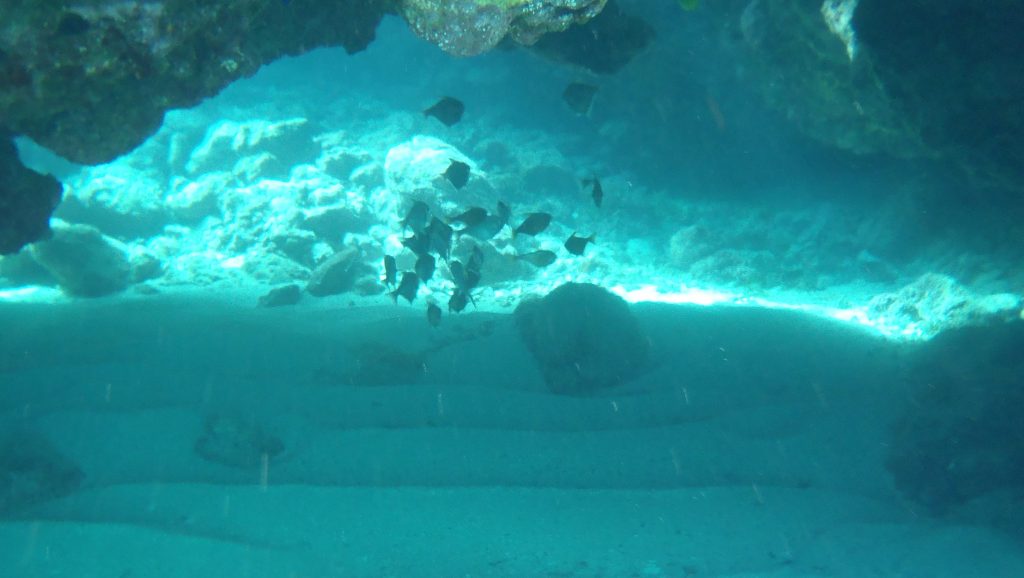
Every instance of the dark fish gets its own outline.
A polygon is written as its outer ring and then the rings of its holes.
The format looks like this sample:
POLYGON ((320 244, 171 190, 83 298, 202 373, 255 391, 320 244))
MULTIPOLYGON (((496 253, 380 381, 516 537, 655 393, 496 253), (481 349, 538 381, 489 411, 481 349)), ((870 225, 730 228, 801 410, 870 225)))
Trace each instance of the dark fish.
POLYGON ((470 257, 467 261, 466 266, 467 271, 472 271, 481 272, 484 260, 484 254, 482 250, 478 245, 474 245, 472 249, 470 257))
POLYGON ((557 256, 554 252, 546 250, 538 250, 532 252, 519 255, 516 258, 537 267, 546 267, 556 262, 557 256))
POLYGON ((470 166, 466 163, 457 160, 451 159, 451 163, 443 175, 456 189, 460 189, 465 186, 468 182, 470 174, 470 166))
POLYGON ((427 310, 427 319, 429 324, 433 327, 438 327, 441 322, 442 311, 440 307, 435 304, 434 302, 428 303, 427 310))
POLYGON ((430 249, 447 261, 450 257, 453 232, 453 228, 436 217, 432 217, 427 233, 429 235, 430 245, 430 249))
POLYGON ((385 255, 384 260, 384 272, 385 270, 384 282, 387 287, 392 287, 396 284, 397 278, 397 266, 395 258, 390 255, 385 255))
POLYGON ((497 205, 497 211, 496 215, 501 222, 502 226, 506 225, 509 221, 511 217, 511 209, 508 204, 501 201, 499 201, 497 205))
POLYGON ((574 233, 564 244, 565 248, 572 254, 577 256, 582 255, 587 245, 595 240, 595 234, 588 237, 581 237, 574 233))
POLYGON ((426 254, 419 257, 416 262, 414 268, 415 272, 423 283, 430 281, 433 276, 436 266, 434 256, 426 254))
POLYGON ((552 219, 551 215, 547 213, 536 212, 534 213, 529 213, 525 219, 513 232, 513 236, 522 234, 529 235, 536 235, 545 230, 549 225, 552 219))
POLYGON ((596 207, 600 208, 602 205, 604 193, 603 192, 603 188, 599 180, 596 176, 591 178, 583 180, 583 186, 592 186, 592 198, 596 207))
POLYGON ((452 97, 445 96, 436 103, 422 112, 426 116, 432 116, 436 118, 445 125, 450 127, 459 122, 464 112, 464 104, 460 101, 452 97))
POLYGON ((404 272, 400 283, 397 289, 390 294, 393 300, 397 303, 398 297, 403 297, 410 303, 415 299, 419 285, 419 280, 417 276, 414 272, 404 272))
POLYGON ((431 238, 429 232, 423 231, 402 240, 402 244, 419 257, 430 253, 431 247, 431 238))
POLYGON ((457 289, 452 295, 448 304, 449 311, 458 313, 464 310, 469 300, 467 292, 457 289))
POLYGON ((481 279, 481 274, 479 270, 475 269, 470 269, 464 266, 461 262, 456 260, 449 263, 449 268, 453 282, 457 289, 461 290, 467 293, 478 285, 481 279))
POLYGON ((480 223, 474 226, 461 229, 458 233, 461 235, 467 235, 481 241, 488 241, 501 232, 505 224, 497 215, 490 215, 480 223))
POLYGON ((402 221, 403 229, 408 228, 418 233, 422 231, 426 226, 430 216, 430 210, 427 204, 418 200, 414 200, 412 206, 402 221))
POLYGON ((599 87, 593 85, 577 82, 572 82, 566 88, 563 93, 563 99, 568 105, 570 109, 580 115, 587 115, 590 111, 594 97, 599 87))
POLYGON ((476 226, 483 222, 488 216, 487 210, 481 207, 471 207, 471 208, 456 216, 451 219, 450 222, 459 222, 464 224, 467 228, 476 226))

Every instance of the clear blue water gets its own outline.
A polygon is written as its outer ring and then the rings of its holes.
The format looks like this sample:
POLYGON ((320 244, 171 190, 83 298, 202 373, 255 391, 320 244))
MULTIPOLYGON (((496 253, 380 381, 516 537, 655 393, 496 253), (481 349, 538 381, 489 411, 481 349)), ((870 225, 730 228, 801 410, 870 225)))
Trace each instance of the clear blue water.
MULTIPOLYGON (((1024 575, 1022 472, 1020 281, 1016 243, 1002 242, 984 208, 965 216, 941 190, 923 212, 914 194, 944 180, 933 166, 833 152, 806 139, 737 78, 730 55, 713 50, 714 22, 666 2, 632 6, 656 25, 659 40, 616 76, 597 77, 517 49, 458 60, 415 38, 399 19, 386 19, 367 52, 318 51, 276 62, 191 110, 170 112, 164 127, 138 150, 101 167, 72 167, 23 142, 25 163, 58 175, 68 188, 57 230, 91 231, 131 259, 131 286, 97 298, 74 296, 72 286, 96 287, 90 271, 115 279, 117 267, 91 253, 33 247, 29 261, 6 260, 0 318, 0 564, 4 576, 472 577, 1014 577, 1024 575), (516 223, 532 210, 552 213, 552 228, 535 237, 502 233, 485 243, 481 283, 464 313, 450 312, 449 297, 460 290, 447 263, 409 302, 389 298, 380 278, 383 255, 396 255, 402 272, 414 268, 401 221, 413 199, 426 201, 435 215, 508 201, 516 223), (340 292, 320 299, 303 290, 296 305, 260 308, 258 298, 283 285, 306 287, 318 266, 350 249, 340 292), (577 293, 550 309, 518 307, 567 282, 601 285, 603 298, 577 293), (600 86, 589 116, 572 115, 560 96, 572 80, 600 86), (419 112, 446 94, 465 102, 465 119, 450 129, 419 112), (470 184, 458 191, 436 178, 452 156, 473 164, 470 184), (582 256, 569 255, 561 243, 573 232, 597 235, 582 256), (539 270, 516 259, 516 254, 556 251, 557 263, 539 270), (604 184, 605 202, 596 208, 582 179, 597 176, 604 184), (443 308, 439 326, 427 322, 426 302, 443 308)), ((472 242, 459 238, 452 256, 468 263, 472 242)))

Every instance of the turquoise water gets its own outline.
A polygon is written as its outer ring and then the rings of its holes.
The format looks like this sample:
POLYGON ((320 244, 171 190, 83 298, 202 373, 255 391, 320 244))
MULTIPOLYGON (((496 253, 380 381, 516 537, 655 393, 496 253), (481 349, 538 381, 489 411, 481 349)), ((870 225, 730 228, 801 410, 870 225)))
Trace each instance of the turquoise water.
POLYGON ((1024 575, 1022 536, 1021 323, 1019 248, 988 207, 958 208, 941 166, 832 151, 803 135, 778 110, 763 104, 728 53, 715 50, 716 22, 667 3, 633 7, 656 25, 657 41, 619 73, 601 77, 518 49, 456 59, 415 38, 397 18, 385 20, 372 47, 356 55, 324 49, 276 62, 193 109, 169 112, 163 127, 138 149, 104 166, 76 167, 22 141, 25 164, 60 177, 66 196, 53 221, 57 237, 0 262, 0 566, 4 576, 447 577, 943 577, 1024 575), (414 200, 445 221, 471 207, 511 206, 510 224, 485 240, 455 233, 449 260, 431 248, 438 270, 407 299, 384 279, 383 256, 395 256, 399 275, 420 270, 406 240, 414 200), (574 114, 561 95, 571 81, 599 87, 587 115, 574 114), (465 103, 463 119, 450 127, 421 113, 445 95, 465 103), (510 233, 528 214, 543 212, 552 223, 537 235, 510 233), (471 167, 467 184, 459 187, 442 176, 454 159, 471 167), (451 262, 469 266, 479 250, 480 282, 470 287, 451 262), (595 238, 576 255, 564 242, 576 234, 595 238), (546 252, 555 260, 539 267, 522 257, 546 252), (472 300, 456 313, 451 300, 462 292, 472 300), (293 298, 266 296, 294 284, 293 298))

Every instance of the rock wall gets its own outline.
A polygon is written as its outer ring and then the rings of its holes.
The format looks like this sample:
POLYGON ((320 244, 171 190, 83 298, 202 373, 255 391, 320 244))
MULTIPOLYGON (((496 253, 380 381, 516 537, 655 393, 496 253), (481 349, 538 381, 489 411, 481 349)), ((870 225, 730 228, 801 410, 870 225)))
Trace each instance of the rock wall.
POLYGON ((16 150, 9 136, 0 129, 0 255, 15 253, 26 243, 45 237, 49 231, 49 216, 60 200, 62 186, 53 178, 37 174, 23 167, 18 159, 16 150))
POLYGON ((255 73, 261 65, 285 55, 301 53, 319 46, 342 45, 351 53, 362 49, 373 39, 375 28, 390 3, 384 0, 363 0, 359 2, 326 3, 303 0, 290 1, 242 0, 201 4, 179 0, 120 3, 95 1, 74 4, 17 2, 7 10, 0 27, 0 125, 16 133, 23 134, 68 159, 89 165, 109 161, 134 148, 159 127, 166 109, 191 106, 238 79, 255 73))
POLYGON ((1020 31, 1024 26, 1024 9, 1019 2, 1003 0, 981 4, 967 0, 890 2, 883 0, 734 0, 709 4, 724 31, 723 42, 737 46, 736 71, 759 91, 766 102, 806 135, 826 145, 859 154, 877 154, 906 159, 930 159, 958 168, 965 184, 982 189, 1019 192, 1024 188, 1024 171, 1017 160, 1024 155, 1024 81, 1018 57, 1024 45, 1020 31))

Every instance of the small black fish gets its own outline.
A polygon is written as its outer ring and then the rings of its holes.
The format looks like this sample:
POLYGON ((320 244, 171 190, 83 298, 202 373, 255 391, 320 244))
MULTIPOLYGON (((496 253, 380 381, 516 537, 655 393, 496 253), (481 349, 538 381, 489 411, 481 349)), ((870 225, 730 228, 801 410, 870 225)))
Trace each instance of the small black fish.
POLYGON ((400 283, 397 289, 390 294, 393 300, 397 303, 398 297, 404 297, 410 304, 415 299, 419 285, 419 280, 417 276, 414 272, 404 272, 400 283))
POLYGON ((464 266, 461 262, 456 260, 449 263, 449 268, 453 282, 457 289, 468 292, 477 286, 481 279, 481 274, 479 270, 475 269, 470 269, 464 266))
POLYGON ((537 267, 546 267, 556 262, 557 256, 554 252, 546 250, 538 250, 532 252, 519 255, 516 258, 537 267))
POLYGON ((415 199, 412 206, 402 221, 403 229, 408 228, 417 233, 422 231, 426 226, 430 216, 430 210, 428 205, 424 202, 415 199))
POLYGON ((470 174, 470 166, 466 163, 451 158, 451 163, 443 175, 456 189, 460 189, 465 186, 468 182, 470 174))
POLYGON ((387 287, 392 287, 396 284, 397 278, 397 264, 395 258, 390 255, 384 255, 384 282, 387 287))
POLYGON ((571 110, 580 115, 587 115, 590 111, 594 97, 599 87, 589 84, 577 82, 572 82, 566 88, 563 93, 563 99, 567 104, 571 110))
POLYGON ((464 104, 460 101, 452 97, 445 96, 436 103, 422 112, 426 116, 432 116, 436 118, 446 126, 452 126, 460 121, 464 111, 464 104))
POLYGON ((503 226, 507 224, 511 218, 511 209, 508 204, 501 201, 497 202, 497 211, 496 215, 500 221, 503 226))
POLYGON ((513 231, 513 237, 520 234, 531 235, 536 235, 545 230, 549 225, 552 219, 551 214, 540 212, 529 213, 522 223, 513 231))
POLYGON ((402 245, 404 246, 418 256, 422 256, 428 254, 431 249, 431 237, 428 231, 423 231, 415 234, 402 240, 402 245))
POLYGON ((440 307, 435 304, 434 302, 428 303, 427 310, 427 319, 429 324, 433 327, 438 327, 441 322, 442 311, 440 307))
POLYGON ((467 261, 466 266, 467 271, 472 271, 481 272, 484 260, 484 254, 479 245, 474 245, 472 249, 470 257, 467 261))
POLYGON ((484 221, 488 216, 487 210, 481 207, 472 207, 462 213, 450 219, 450 222, 459 222, 464 224, 468 228, 478 225, 484 221))
POLYGON ((593 242, 595 238, 595 234, 588 237, 580 237, 574 232, 571 237, 565 242, 564 246, 571 254, 579 256, 583 254, 585 249, 588 244, 593 242))
POLYGON ((447 261, 450 257, 452 239, 454 231, 452 227, 435 217, 433 217, 427 231, 430 241, 430 249, 437 253, 441 257, 447 261))
POLYGON ((468 293, 458 289, 452 294, 448 304, 449 312, 460 312, 464 310, 468 302, 468 293))
POLYGON ((603 188, 598 178, 595 176, 591 178, 583 180, 583 186, 592 186, 592 198, 596 207, 600 208, 602 205, 604 193, 603 192, 603 188))
POLYGON ((460 235, 467 235, 481 241, 488 241, 496 236, 502 230, 505 225, 497 215, 489 215, 485 220, 474 226, 461 229, 458 233, 460 235))
POLYGON ((418 258, 415 264, 414 269, 420 280, 424 283, 426 283, 431 280, 435 271, 436 265, 435 259, 432 255, 426 254, 418 258))

